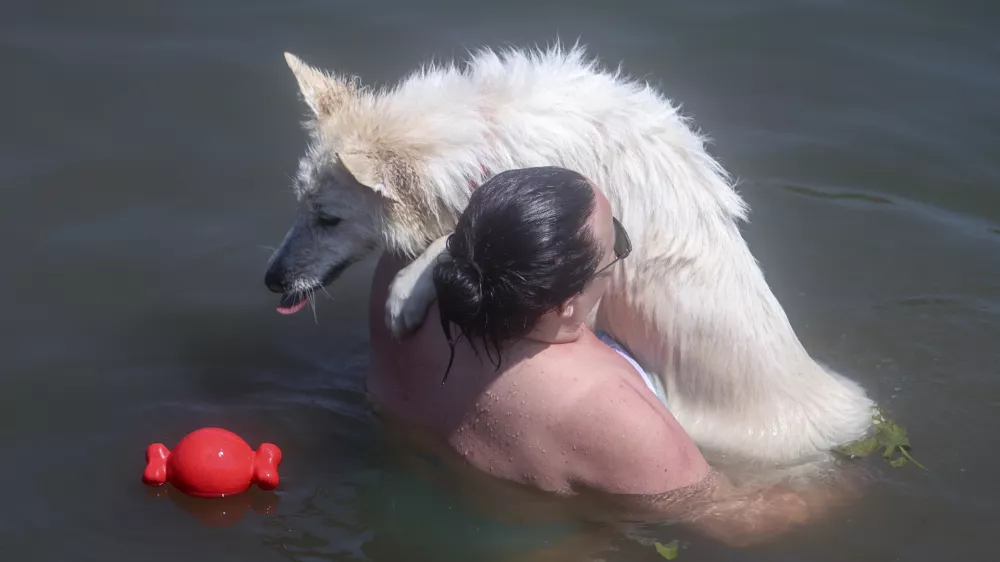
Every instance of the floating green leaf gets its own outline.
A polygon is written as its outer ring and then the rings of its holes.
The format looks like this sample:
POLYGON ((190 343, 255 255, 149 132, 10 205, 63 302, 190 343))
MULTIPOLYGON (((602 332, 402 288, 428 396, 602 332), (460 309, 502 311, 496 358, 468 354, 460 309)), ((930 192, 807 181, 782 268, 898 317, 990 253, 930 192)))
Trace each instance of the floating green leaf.
POLYGON ((884 417, 884 415, 880 415, 876 420, 876 424, 879 429, 881 435, 880 440, 883 445, 894 448, 903 447, 909 447, 910 443, 905 430, 894 422, 884 417))
POLYGON ((910 462, 922 469, 927 470, 925 466, 914 459, 909 452, 911 445, 905 429, 886 417, 880 408, 876 407, 873 416, 873 422, 876 430, 875 434, 865 439, 851 443, 839 449, 841 453, 851 457, 862 457, 870 455, 880 448, 884 449, 882 456, 893 468, 899 468, 910 462), (901 456, 893 458, 898 452, 901 456))
POLYGON ((911 456, 906 448, 901 448, 900 453, 907 459, 923 470, 927 470, 927 468, 923 465, 917 461, 911 456))
POLYGON ((654 545, 658 553, 667 560, 674 560, 678 555, 678 540, 676 539, 669 542, 665 545, 658 542, 654 542, 654 545))
POLYGON ((853 457, 865 457, 869 455, 879 448, 879 442, 877 436, 874 435, 863 440, 857 441, 844 446, 839 450, 844 454, 853 457))

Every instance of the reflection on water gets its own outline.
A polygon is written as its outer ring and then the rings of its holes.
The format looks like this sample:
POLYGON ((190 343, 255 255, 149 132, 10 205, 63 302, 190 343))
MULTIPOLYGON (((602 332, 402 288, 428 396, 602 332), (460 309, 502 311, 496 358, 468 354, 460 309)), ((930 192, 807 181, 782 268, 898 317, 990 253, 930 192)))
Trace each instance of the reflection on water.
POLYGON ((194 517, 202 524, 213 527, 224 527, 233 525, 241 521, 248 510, 260 515, 266 515, 274 513, 280 504, 280 496, 272 492, 267 492, 254 488, 240 494, 218 498, 199 498, 184 494, 169 484, 162 487, 148 488, 148 495, 157 498, 169 499, 173 504, 194 517))

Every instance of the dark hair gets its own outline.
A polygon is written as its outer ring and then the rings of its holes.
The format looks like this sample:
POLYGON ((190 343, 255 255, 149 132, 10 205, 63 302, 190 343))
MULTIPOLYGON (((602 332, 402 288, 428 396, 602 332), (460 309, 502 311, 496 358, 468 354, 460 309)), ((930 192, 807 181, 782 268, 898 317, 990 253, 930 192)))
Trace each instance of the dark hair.
POLYGON ((476 189, 447 242, 449 259, 443 259, 435 267, 433 274, 442 326, 451 347, 451 356, 445 378, 450 370, 455 344, 451 331, 451 324, 474 345, 481 341, 492 361, 491 346, 498 356, 495 364, 499 369, 501 345, 530 333, 541 316, 583 291, 600 262, 601 252, 588 224, 596 204, 594 189, 582 174, 558 167, 540 167, 506 171, 496 175, 476 189))

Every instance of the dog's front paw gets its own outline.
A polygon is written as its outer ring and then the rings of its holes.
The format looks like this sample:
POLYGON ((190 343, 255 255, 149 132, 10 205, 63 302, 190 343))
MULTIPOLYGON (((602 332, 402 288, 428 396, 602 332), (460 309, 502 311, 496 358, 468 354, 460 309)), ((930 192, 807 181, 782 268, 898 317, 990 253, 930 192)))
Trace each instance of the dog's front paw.
POLYGON ((416 330, 422 323, 429 307, 436 297, 436 292, 433 282, 433 268, 438 258, 446 254, 447 236, 442 236, 431 244, 426 251, 409 265, 398 272, 390 286, 385 308, 385 321, 394 338, 398 340, 416 330))
POLYGON ((385 309, 385 321, 387 326, 395 339, 399 340, 416 330, 423 323, 427 310, 434 298, 435 294, 432 278, 417 263, 400 271, 390 286, 385 309))
POLYGON ((386 303, 386 323, 394 338, 399 340, 416 330, 423 323, 427 310, 433 299, 433 283, 427 291, 421 284, 419 277, 414 285, 410 280, 397 278, 390 289, 390 293, 386 303))

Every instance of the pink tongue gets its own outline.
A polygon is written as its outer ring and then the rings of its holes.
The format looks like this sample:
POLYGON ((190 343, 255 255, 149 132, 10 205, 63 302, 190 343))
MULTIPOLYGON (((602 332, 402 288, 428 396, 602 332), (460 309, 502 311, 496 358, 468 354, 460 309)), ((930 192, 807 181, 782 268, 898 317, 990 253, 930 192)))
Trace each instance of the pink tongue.
MULTIPOLYGON (((299 300, 293 304, 286 306, 279 305, 277 308, 277 312, 284 315, 289 315, 294 314, 299 311, 307 304, 308 300, 303 297, 299 297, 299 300)), ((286 299, 282 299, 282 305, 286 299)))

